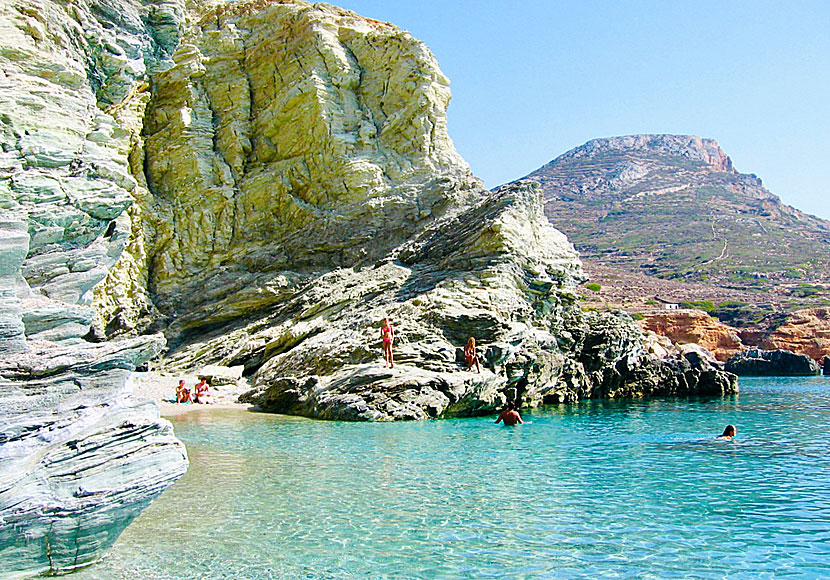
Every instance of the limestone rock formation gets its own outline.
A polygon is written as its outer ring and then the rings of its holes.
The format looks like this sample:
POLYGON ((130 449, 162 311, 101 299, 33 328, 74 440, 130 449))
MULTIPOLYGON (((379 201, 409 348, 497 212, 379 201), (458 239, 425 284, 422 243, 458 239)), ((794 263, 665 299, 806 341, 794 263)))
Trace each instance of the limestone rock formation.
POLYGON ((820 368, 814 360, 806 355, 784 350, 776 350, 748 349, 733 356, 726 364, 726 371, 742 376, 812 376, 820 374, 820 368))
POLYGON ((234 2, 210 11, 182 37, 172 68, 155 76, 142 134, 145 175, 153 198, 141 201, 155 234, 146 243, 147 269, 154 302, 171 319, 167 335, 173 340, 272 306, 324 271, 377 261, 450 206, 482 189, 447 135, 445 111, 450 99, 448 81, 424 44, 390 24, 370 20, 332 6, 293 2, 234 2))
POLYGON ((643 329, 652 331, 660 335, 667 337, 676 343, 683 344, 694 343, 702 346, 714 354, 717 360, 724 362, 744 348, 736 330, 724 324, 700 310, 688 309, 684 309, 650 314, 638 323, 643 329))
POLYGON ((183 8, 175 2, 142 3, 102 0, 65 3, 30 0, 13 0, 0 5, 0 278, 0 577, 63 572, 96 561, 135 516, 183 472, 187 464, 183 446, 173 437, 169 422, 159 419, 157 407, 130 396, 129 374, 137 365, 159 354, 165 342, 163 336, 145 336, 99 345, 84 340, 94 319, 93 288, 105 278, 125 248, 132 225, 128 211, 138 186, 128 167, 129 134, 107 109, 128 100, 138 80, 161 66, 167 49, 178 42, 177 21, 183 8))

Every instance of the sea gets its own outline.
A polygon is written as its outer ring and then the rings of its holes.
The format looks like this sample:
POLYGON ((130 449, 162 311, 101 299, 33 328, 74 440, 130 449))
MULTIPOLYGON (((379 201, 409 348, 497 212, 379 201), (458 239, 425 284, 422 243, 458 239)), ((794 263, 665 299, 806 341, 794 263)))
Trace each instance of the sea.
POLYGON ((370 423, 330 422, 236 410, 199 410, 172 419, 178 437, 186 444, 191 464, 188 472, 127 528, 104 560, 69 577, 73 580, 154 579, 287 579, 507 579, 688 578, 701 579, 830 578, 830 378, 740 378, 740 394, 727 397, 599 401, 522 410, 525 424, 512 427, 494 424, 495 416, 420 422, 370 423), (737 426, 737 436, 731 441, 715 439, 728 423, 737 426))

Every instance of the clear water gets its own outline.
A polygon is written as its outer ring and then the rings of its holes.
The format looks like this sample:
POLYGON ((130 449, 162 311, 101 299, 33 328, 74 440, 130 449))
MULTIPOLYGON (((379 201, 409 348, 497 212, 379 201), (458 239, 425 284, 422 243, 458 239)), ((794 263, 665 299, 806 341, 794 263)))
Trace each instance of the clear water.
POLYGON ((187 444, 192 468, 125 531, 106 561, 73 575, 73 579, 235 579, 688 578, 830 578, 830 379, 742 379, 740 396, 714 400, 655 400, 636 402, 592 402, 525 412, 527 425, 510 428, 492 424, 493 418, 386 424, 335 423, 240 412, 196 413, 175 420, 176 433, 187 444), (713 440, 728 422, 738 426, 738 438, 731 442, 713 440))

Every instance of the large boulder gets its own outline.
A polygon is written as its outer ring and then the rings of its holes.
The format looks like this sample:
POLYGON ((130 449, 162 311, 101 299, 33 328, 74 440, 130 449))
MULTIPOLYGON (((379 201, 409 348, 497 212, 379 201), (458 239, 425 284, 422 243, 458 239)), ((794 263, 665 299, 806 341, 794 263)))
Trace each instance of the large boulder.
POLYGON ((807 355, 794 353, 786 350, 776 350, 768 351, 755 348, 747 350, 737 354, 727 361, 725 370, 740 376, 811 376, 820 374, 819 365, 807 355))

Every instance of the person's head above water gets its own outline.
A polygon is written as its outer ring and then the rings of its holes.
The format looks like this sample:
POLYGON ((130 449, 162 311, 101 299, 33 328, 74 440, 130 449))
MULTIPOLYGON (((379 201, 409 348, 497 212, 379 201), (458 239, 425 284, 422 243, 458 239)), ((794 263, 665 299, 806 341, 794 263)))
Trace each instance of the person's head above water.
POLYGON ((736 429, 734 425, 729 424, 725 428, 721 436, 719 437, 734 437, 736 434, 736 429))

